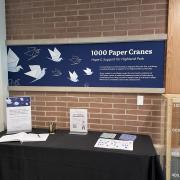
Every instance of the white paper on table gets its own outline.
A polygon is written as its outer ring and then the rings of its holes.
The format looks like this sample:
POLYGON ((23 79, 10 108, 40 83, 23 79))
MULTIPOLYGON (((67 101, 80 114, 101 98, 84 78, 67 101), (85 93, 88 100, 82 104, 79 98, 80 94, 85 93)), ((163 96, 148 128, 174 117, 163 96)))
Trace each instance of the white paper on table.
POLYGON ((94 146, 94 147, 99 148, 114 149, 126 150, 133 151, 133 141, 127 141, 119 140, 109 139, 99 138, 94 146))
POLYGON ((5 135, 0 138, 0 142, 7 142, 20 141, 21 143, 24 142, 33 142, 42 141, 46 141, 49 135, 50 134, 45 133, 41 134, 28 133, 24 132, 22 132, 18 133, 9 135, 5 135))

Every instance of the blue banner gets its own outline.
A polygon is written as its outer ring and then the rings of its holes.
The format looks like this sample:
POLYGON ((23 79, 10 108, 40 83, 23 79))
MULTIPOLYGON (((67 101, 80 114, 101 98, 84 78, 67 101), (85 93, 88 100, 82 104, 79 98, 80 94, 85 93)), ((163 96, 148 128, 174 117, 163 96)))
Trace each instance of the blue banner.
POLYGON ((41 45, 16 45, 8 46, 8 76, 10 86, 45 86, 78 87, 124 87, 147 88, 164 88, 164 75, 165 53, 165 41, 150 41, 128 42, 100 43, 74 44, 63 44, 41 45))

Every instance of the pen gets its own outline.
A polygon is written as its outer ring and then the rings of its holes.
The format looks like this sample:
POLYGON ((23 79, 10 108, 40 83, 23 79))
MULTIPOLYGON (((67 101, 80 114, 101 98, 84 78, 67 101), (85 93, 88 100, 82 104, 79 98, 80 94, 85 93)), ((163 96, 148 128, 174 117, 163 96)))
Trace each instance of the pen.
POLYGON ((38 134, 37 135, 40 139, 40 135, 38 134))

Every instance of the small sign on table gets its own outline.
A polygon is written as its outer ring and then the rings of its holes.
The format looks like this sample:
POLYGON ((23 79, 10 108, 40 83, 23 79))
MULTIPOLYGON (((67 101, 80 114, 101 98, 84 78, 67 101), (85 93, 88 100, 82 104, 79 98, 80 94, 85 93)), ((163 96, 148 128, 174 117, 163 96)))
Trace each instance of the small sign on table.
POLYGON ((87 109, 70 109, 70 133, 73 134, 87 134, 88 130, 87 123, 88 125, 87 120, 87 109))

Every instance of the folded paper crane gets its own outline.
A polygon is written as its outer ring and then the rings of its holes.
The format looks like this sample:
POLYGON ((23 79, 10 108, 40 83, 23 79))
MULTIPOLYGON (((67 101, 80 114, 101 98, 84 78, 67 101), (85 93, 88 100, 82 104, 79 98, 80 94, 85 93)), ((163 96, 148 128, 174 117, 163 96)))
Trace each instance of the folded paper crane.
POLYGON ((86 75, 90 75, 89 76, 93 74, 92 70, 89 68, 87 68, 83 70, 86 74, 86 75))
POLYGON ((55 51, 53 51, 49 49, 48 50, 51 56, 51 58, 47 58, 55 62, 59 62, 64 59, 61 57, 61 53, 55 46, 54 50, 55 51))
POLYGON ((78 81, 78 76, 74 70, 72 74, 69 70, 69 74, 70 78, 69 79, 74 82, 78 82, 79 80, 78 81))
POLYGON ((8 71, 11 72, 19 72, 21 68, 22 69, 23 69, 21 65, 18 65, 19 59, 19 57, 12 51, 13 50, 9 48, 7 57, 8 65, 8 71))
POLYGON ((32 71, 29 71, 25 73, 24 74, 31 77, 35 78, 36 79, 31 82, 34 82, 41 79, 45 74, 46 72, 44 71, 48 68, 43 68, 41 69, 40 65, 29 65, 29 66, 31 70, 32 71))

